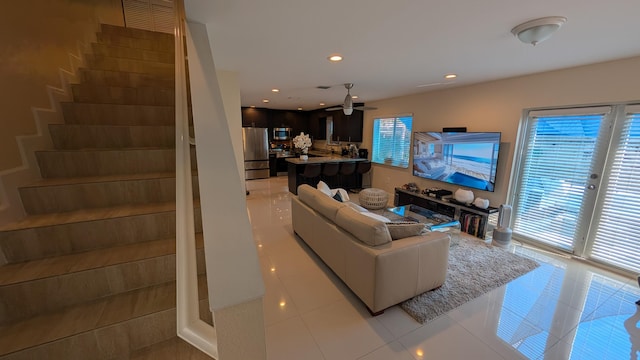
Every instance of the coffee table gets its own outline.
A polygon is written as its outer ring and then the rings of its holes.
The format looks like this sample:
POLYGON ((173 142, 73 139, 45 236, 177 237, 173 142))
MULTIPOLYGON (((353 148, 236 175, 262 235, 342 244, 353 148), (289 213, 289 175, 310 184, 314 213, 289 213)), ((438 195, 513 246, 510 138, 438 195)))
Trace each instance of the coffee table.
POLYGON ((382 215, 393 221, 410 221, 424 223, 427 229, 431 231, 449 232, 456 233, 460 231, 460 223, 459 221, 445 215, 412 204, 385 209, 382 215))

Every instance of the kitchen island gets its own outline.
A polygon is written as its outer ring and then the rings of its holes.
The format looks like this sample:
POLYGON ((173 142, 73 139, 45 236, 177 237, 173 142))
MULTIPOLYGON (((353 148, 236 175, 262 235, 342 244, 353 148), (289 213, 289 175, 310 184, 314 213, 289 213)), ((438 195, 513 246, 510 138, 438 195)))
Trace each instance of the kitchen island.
MULTIPOLYGON (((297 194, 297 187, 302 183, 299 174, 302 174, 306 165, 311 164, 341 163, 368 161, 364 158, 352 158, 335 154, 328 153, 323 156, 316 156, 314 152, 310 152, 309 160, 302 160, 298 157, 287 158, 286 160, 288 164, 288 183, 289 191, 294 194, 297 194)), ((342 187, 346 189, 351 188, 361 188, 361 176, 358 176, 357 172, 355 172, 347 178, 344 179, 342 187)), ((336 182, 327 181, 328 185, 333 188, 338 187, 336 182)))

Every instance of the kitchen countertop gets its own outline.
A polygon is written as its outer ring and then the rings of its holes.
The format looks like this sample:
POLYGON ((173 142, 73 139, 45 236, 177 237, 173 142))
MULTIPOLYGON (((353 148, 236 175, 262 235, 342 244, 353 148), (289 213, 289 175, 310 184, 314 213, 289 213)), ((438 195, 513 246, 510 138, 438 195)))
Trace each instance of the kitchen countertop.
MULTIPOLYGON (((309 157, 308 160, 302 160, 298 157, 287 158, 286 161, 290 163, 298 165, 301 164, 317 163, 338 162, 352 162, 367 161, 367 159, 361 158, 352 158, 335 154, 329 154, 331 153, 320 156, 309 157)), ((308 152, 311 154, 313 152, 308 152)))

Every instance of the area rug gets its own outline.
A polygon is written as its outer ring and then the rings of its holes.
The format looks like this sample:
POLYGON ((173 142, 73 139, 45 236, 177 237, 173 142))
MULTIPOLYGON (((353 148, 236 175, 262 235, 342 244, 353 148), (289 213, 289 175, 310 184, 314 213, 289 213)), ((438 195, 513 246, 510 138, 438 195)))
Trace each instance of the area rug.
POLYGON ((533 260, 508 252, 503 249, 485 244, 481 241, 463 236, 457 236, 451 241, 448 270, 445 283, 441 287, 419 295, 402 303, 400 307, 420 323, 424 323, 514 279, 538 267, 538 263, 533 260))

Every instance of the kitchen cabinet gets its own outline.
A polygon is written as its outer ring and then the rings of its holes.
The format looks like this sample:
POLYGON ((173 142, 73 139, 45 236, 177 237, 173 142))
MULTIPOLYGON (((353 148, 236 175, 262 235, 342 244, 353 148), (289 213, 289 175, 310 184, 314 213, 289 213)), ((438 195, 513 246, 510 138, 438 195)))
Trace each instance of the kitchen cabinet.
POLYGON ((255 127, 268 128, 270 120, 270 110, 265 108, 256 108, 244 107, 241 109, 242 119, 242 127, 255 127))
POLYGON ((277 157, 276 153, 270 153, 269 156, 269 161, 270 177, 278 176, 277 175, 277 157))
POLYGON ((272 110, 270 124, 269 128, 278 127, 287 127, 292 128, 292 137, 302 132, 309 133, 309 125, 308 120, 309 116, 308 112, 301 111, 295 110, 272 110))
POLYGON ((342 110, 335 110, 337 111, 326 112, 333 117, 333 134, 332 141, 339 141, 343 143, 350 142, 362 142, 363 126, 363 111, 355 109, 351 115, 345 115, 342 110))
POLYGON ((308 122, 309 126, 309 132, 310 136, 312 136, 314 140, 326 140, 326 120, 327 112, 322 109, 321 110, 317 110, 309 112, 309 118, 308 122))
POLYGON ((358 110, 354 110, 350 116, 344 115, 343 110, 328 111, 321 109, 310 111, 286 110, 278 110, 262 108, 245 108, 242 108, 242 125, 245 127, 265 127, 270 129, 268 137, 272 137, 272 129, 275 127, 286 127, 291 128, 291 136, 293 137, 302 132, 309 134, 313 140, 327 140, 326 123, 328 117, 333 117, 333 136, 331 140, 343 142, 362 142, 363 124, 363 111, 358 110))

